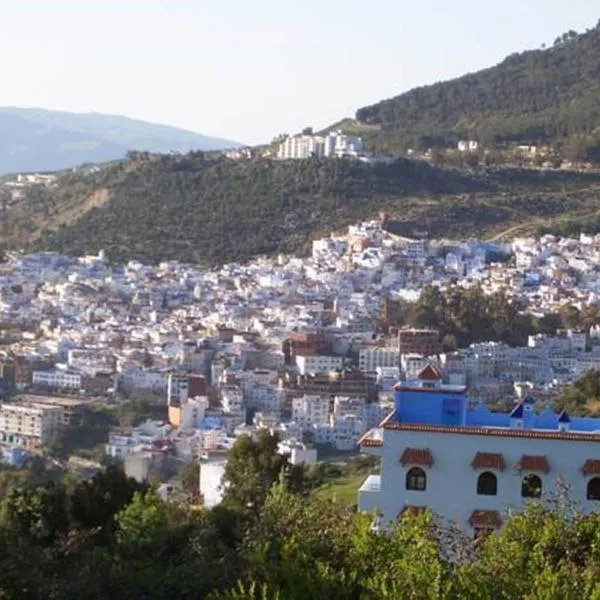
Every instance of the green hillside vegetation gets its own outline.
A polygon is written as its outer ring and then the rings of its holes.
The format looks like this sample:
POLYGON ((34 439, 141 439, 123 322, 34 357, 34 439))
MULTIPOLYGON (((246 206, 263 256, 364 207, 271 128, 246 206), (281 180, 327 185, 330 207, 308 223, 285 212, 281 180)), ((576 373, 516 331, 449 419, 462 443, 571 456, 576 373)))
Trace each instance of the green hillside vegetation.
POLYGON ((402 224, 407 232, 426 229, 432 236, 447 237, 501 235, 504 230, 527 233, 563 223, 584 217, 589 225, 600 212, 600 174, 516 169, 489 169, 465 170, 436 168, 424 162, 400 159, 390 164, 371 165, 351 160, 327 160, 275 161, 261 158, 241 162, 194 152, 183 156, 134 154, 127 160, 112 164, 95 173, 64 173, 52 187, 33 186, 19 203, 3 216, 4 248, 50 249, 78 255, 106 250, 112 261, 136 259, 149 263, 173 259, 211 266, 279 252, 306 253, 311 240, 360 220, 377 217, 383 209, 402 224))
POLYGON ((600 129, 600 25, 582 34, 571 31, 559 37, 551 48, 512 54, 496 66, 452 80, 414 89, 396 97, 359 109, 355 118, 361 123, 380 126, 380 132, 365 136, 371 150, 395 153, 411 148, 454 147, 458 139, 477 139, 487 147, 513 142, 528 144, 549 143, 564 145, 580 145, 589 158, 599 158, 600 129))
POLYGON ((115 465, 85 482, 71 475, 59 478, 56 473, 6 470, 0 473, 0 595, 8 600, 77 598, 83 600, 118 598, 137 599, 194 598, 212 600, 396 600, 402 598, 448 600, 518 600, 594 600, 600 596, 600 514, 581 515, 565 490, 541 503, 532 502, 523 514, 505 514, 503 530, 477 541, 430 514, 418 516, 403 515, 385 536, 372 530, 374 515, 358 514, 353 507, 313 492, 310 480, 299 466, 291 467, 286 458, 276 453, 277 439, 263 431, 256 441, 245 435, 236 442, 224 476, 229 483, 222 504, 208 511, 183 500, 171 503, 161 500, 148 486, 129 479, 115 465))
POLYGON ((281 162, 265 160, 239 161, 207 157, 198 153, 184 156, 164 156, 119 164, 89 178, 70 176, 55 188, 36 188, 21 205, 19 220, 22 229, 12 233, 35 241, 42 229, 49 230, 37 242, 36 247, 81 254, 105 249, 111 258, 118 261, 134 258, 147 262, 174 259, 212 265, 228 261, 245 260, 258 254, 300 251, 317 232, 325 233, 357 220, 376 216, 380 209, 394 207, 410 216, 422 204, 421 197, 445 193, 461 193, 485 188, 484 184, 475 182, 456 172, 439 170, 425 164, 401 160, 391 165, 370 166, 353 161, 330 160, 321 162, 314 160, 281 162), (83 203, 90 204, 88 211, 65 226, 65 210, 72 211, 83 203), (107 191, 104 203, 94 203, 99 188, 107 191))

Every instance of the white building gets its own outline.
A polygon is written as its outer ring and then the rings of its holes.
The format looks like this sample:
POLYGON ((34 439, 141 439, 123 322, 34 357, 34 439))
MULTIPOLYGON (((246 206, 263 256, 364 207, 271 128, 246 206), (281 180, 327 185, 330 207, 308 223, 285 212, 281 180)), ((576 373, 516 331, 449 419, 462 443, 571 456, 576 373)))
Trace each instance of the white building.
POLYGON ((200 474, 199 483, 200 491, 204 504, 205 508, 211 508, 220 503, 223 497, 224 488, 222 482, 226 464, 226 460, 220 459, 211 459, 200 463, 200 474))
POLYGON ((339 370, 343 367, 343 358, 338 356, 328 355, 296 355, 296 365, 300 374, 302 375, 320 373, 326 373, 339 370))
POLYGON ((362 372, 376 372, 379 367, 385 368, 398 367, 399 363, 399 357, 398 350, 379 346, 364 346, 359 349, 359 367, 362 372))
POLYGON ((304 159, 314 156, 319 158, 324 157, 336 157, 340 158, 346 156, 358 157, 363 154, 363 143, 360 137, 343 134, 340 130, 323 136, 306 133, 286 137, 280 145, 277 154, 278 158, 283 159, 304 159))
POLYGON ((80 373, 56 369, 49 370, 33 371, 32 378, 32 383, 38 386, 51 389, 64 389, 81 390, 82 377, 80 373))
POLYGON ((519 510, 526 502, 535 501, 551 504, 565 482, 569 487, 570 500, 578 504, 585 513, 600 509, 600 419, 571 417, 564 412, 558 415, 547 409, 538 414, 534 409, 535 401, 526 397, 510 414, 490 412, 484 405, 472 410, 468 409, 465 388, 443 384, 437 371, 427 366, 416 380, 397 386, 395 411, 379 427, 369 431, 359 442, 364 452, 381 455, 381 475, 368 477, 358 493, 360 510, 379 513, 385 526, 406 511, 417 512, 429 509, 478 536, 500 527, 510 511, 519 510))
POLYGON ((200 429, 203 425, 205 414, 209 404, 208 397, 198 397, 186 399, 180 406, 180 428, 184 430, 200 429))
POLYGON ((310 430, 314 425, 324 426, 328 424, 330 403, 329 398, 318 395, 305 395, 299 398, 294 398, 292 402, 292 420, 298 424, 304 430, 310 430))
POLYGON ((314 448, 308 448, 305 444, 293 439, 289 439, 283 441, 278 444, 278 453, 284 455, 289 455, 289 460, 292 465, 297 465, 303 463, 307 465, 317 464, 317 450, 314 448))

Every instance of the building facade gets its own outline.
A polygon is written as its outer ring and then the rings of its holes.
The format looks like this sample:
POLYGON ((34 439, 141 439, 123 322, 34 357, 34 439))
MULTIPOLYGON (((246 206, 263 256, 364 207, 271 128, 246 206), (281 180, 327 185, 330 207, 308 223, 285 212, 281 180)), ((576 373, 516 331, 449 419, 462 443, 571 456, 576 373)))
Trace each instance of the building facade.
POLYGON ((51 370, 34 370, 32 376, 32 383, 37 386, 50 389, 66 389, 79 390, 82 386, 82 377, 80 373, 65 371, 58 369, 53 369, 51 370))
POLYGON ((61 430, 63 423, 63 408, 59 406, 52 406, 28 403, 16 403, 12 404, 1 404, 0 409, 0 431, 1 441, 9 445, 20 446, 28 448, 37 448, 46 443, 61 430))
POLYGON ((430 510, 478 535, 499 528, 511 511, 518 510, 528 501, 551 502, 568 485, 570 499, 586 512, 600 509, 600 419, 570 417, 564 412, 558 415, 548 409, 536 414, 533 399, 525 398, 510 414, 490 412, 484 405, 469 411, 465 387, 443 384, 436 369, 427 366, 415 381, 396 386, 394 412, 377 428, 370 430, 359 442, 364 452, 381 455, 381 475, 368 477, 359 491, 359 506, 361 510, 378 513, 387 525, 406 511, 430 510))
POLYGON ((328 355, 298 355, 296 358, 296 364, 298 371, 301 375, 320 373, 326 373, 333 371, 340 370, 343 366, 343 358, 338 356, 328 355))
POLYGON ((419 329, 400 329, 398 332, 398 346, 399 354, 418 354, 426 356, 436 355, 442 353, 442 345, 440 341, 440 335, 437 330, 419 329))
POLYGON ((363 154, 363 143, 360 137, 343 134, 340 130, 335 132, 331 132, 326 135, 315 135, 311 132, 293 136, 286 137, 280 145, 278 150, 277 157, 281 159, 304 159, 312 157, 322 158, 323 157, 337 157, 350 156, 357 157, 363 154))

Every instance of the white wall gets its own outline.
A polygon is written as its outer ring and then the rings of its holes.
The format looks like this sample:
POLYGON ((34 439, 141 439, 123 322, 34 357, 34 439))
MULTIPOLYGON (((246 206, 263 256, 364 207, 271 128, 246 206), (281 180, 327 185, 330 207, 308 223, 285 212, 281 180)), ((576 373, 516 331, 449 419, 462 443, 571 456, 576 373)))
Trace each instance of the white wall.
POLYGON ((395 519, 405 505, 425 506, 449 519, 456 519, 465 527, 473 510, 497 510, 505 518, 509 508, 520 508, 524 500, 521 496, 521 472, 514 467, 522 455, 545 455, 550 465, 549 474, 537 473, 543 481, 543 500, 549 500, 557 490, 557 475, 561 475, 570 483, 570 498, 579 503, 584 511, 600 510, 600 502, 586 501, 586 488, 589 478, 581 474, 581 468, 587 459, 599 457, 600 441, 551 440, 531 438, 428 432, 417 432, 385 429, 382 454, 381 490, 377 508, 383 512, 384 522, 395 519), (477 451, 503 454, 505 465, 504 471, 493 471, 498 477, 498 496, 476 495, 477 479, 482 470, 474 470, 470 465, 477 451), (405 490, 405 476, 411 465, 404 467, 400 462, 400 457, 406 448, 430 449, 435 462, 431 468, 424 467, 427 477, 427 489, 423 491, 405 490))
POLYGON ((221 488, 221 482, 225 469, 226 461, 217 461, 213 462, 203 462, 200 469, 200 492, 203 496, 204 500, 204 504, 207 508, 211 508, 220 503, 223 496, 223 491, 221 488))

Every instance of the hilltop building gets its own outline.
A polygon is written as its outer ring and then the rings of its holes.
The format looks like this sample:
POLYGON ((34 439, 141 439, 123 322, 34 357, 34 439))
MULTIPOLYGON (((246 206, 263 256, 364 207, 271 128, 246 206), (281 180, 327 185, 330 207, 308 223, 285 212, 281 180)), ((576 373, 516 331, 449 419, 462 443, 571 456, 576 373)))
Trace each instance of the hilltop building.
POLYGON ((570 417, 565 411, 559 415, 548 409, 536 414, 533 398, 524 398, 511 413, 494 413, 482 405, 470 411, 464 386, 445 384, 436 368, 428 364, 418 375, 417 379, 399 384, 395 387, 395 410, 378 428, 370 430, 359 442, 363 451, 381 456, 381 475, 370 475, 359 490, 359 508, 364 511, 378 512, 384 525, 390 523, 406 511, 418 512, 428 509, 471 530, 478 536, 499 528, 510 511, 519 509, 529 500, 550 501, 560 490, 561 480, 568 484, 571 499, 585 512, 600 509, 600 419, 570 417))
POLYGON ((341 131, 331 132, 325 135, 314 135, 311 130, 308 130, 301 134, 293 136, 289 136, 280 144, 277 155, 281 159, 300 159, 309 158, 313 156, 320 158, 325 157, 337 157, 350 156, 357 157, 363 154, 363 145, 360 137, 343 134, 341 131))

